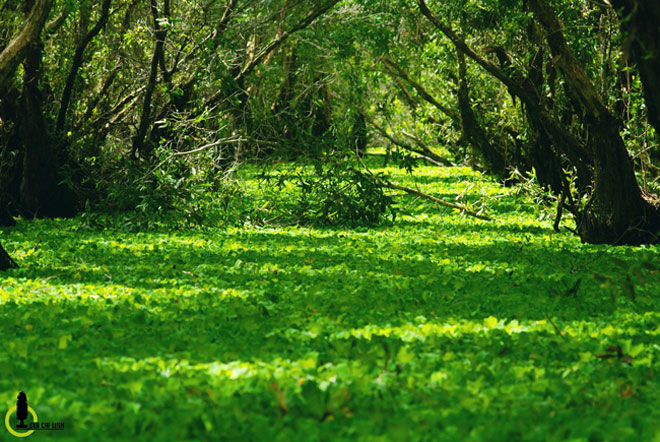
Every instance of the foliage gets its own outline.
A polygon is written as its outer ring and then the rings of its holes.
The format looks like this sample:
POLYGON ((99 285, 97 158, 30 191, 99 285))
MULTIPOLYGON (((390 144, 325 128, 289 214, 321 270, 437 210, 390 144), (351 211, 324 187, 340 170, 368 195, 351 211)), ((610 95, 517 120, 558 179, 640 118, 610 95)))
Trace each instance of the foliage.
POLYGON ((298 219, 303 222, 321 226, 326 225, 346 225, 351 226, 377 224, 389 211, 394 218, 394 211, 391 197, 387 196, 382 187, 371 174, 345 164, 345 159, 340 157, 333 160, 324 159, 315 162, 313 170, 305 174, 297 174, 296 179, 296 186, 301 190, 296 209, 298 219))
MULTIPOLYGON (((0 401, 7 409, 15 405, 17 391, 25 390, 41 421, 65 421, 64 432, 42 432, 39 437, 63 440, 326 440, 652 440, 657 433, 660 349, 658 303, 660 261, 657 247, 586 246, 570 234, 554 234, 536 204, 466 168, 423 167, 413 177, 391 167, 382 171, 396 181, 449 200, 484 201, 495 221, 485 223, 407 196, 394 196, 402 211, 396 223, 352 230, 303 227, 227 227, 171 231, 163 228, 138 232, 90 227, 79 219, 20 221, 16 228, 3 230, 3 244, 22 266, 0 276, 0 327, 5 338, 0 363, 7 374, 0 382, 0 401)), ((256 196, 262 191, 253 177, 245 185, 256 196)))
POLYGON ((566 232, 577 230, 586 242, 657 243, 660 215, 653 194, 660 190, 658 96, 660 49, 650 34, 660 11, 637 0, 604 2, 580 0, 393 0, 328 0, 118 1, 53 0, 45 24, 34 24, 24 51, 5 51, 27 22, 28 2, 0 1, 0 216, 19 216, 18 226, 1 230, 3 268, 14 258, 20 266, 0 273, 0 330, 4 334, 0 402, 12 408, 18 391, 26 391, 41 420, 66 422, 65 432, 42 432, 39 437, 66 440, 503 440, 657 440, 659 432, 660 264, 657 247, 588 246, 566 232), (386 178, 439 199, 495 218, 487 223, 379 185, 386 178), (560 234, 551 229, 557 202, 564 211, 560 234), (480 171, 497 175, 513 187, 502 187, 480 171), (72 215, 76 209, 80 217, 68 220, 35 218, 72 215), (426 165, 455 163, 468 167, 439 168, 426 165), (632 7, 631 15, 615 9, 617 3, 632 7))

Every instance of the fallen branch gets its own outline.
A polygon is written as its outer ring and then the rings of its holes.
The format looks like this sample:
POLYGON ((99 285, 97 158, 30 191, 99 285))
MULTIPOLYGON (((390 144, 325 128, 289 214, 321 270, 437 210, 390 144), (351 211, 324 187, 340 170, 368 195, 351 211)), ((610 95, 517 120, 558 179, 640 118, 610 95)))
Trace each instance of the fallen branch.
POLYGON ((431 195, 426 194, 418 190, 379 180, 382 185, 387 188, 392 189, 400 190, 410 194, 416 195, 434 202, 439 205, 452 208, 457 209, 469 216, 475 217, 479 219, 490 221, 492 220, 489 216, 479 214, 469 209, 465 206, 444 201, 431 195))
MULTIPOLYGON (((427 156, 421 154, 417 156, 412 156, 411 159, 417 161, 425 161, 435 166, 441 167, 445 167, 448 166, 444 163, 439 162, 427 156)), ((368 156, 375 157, 388 157, 388 154, 374 153, 367 153, 364 155, 368 156)))
POLYGON ((388 181, 385 181, 372 173, 359 156, 358 159, 364 169, 374 181, 386 188, 404 191, 409 194, 416 195, 434 202, 439 205, 460 210, 463 213, 476 218, 489 221, 492 220, 490 217, 476 213, 465 206, 448 202, 422 192, 418 190, 395 184, 388 181))

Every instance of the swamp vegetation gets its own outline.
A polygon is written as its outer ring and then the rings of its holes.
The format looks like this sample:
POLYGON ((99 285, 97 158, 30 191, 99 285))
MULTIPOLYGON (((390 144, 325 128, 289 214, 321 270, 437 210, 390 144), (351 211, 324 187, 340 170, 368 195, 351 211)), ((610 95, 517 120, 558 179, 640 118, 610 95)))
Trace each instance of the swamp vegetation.
POLYGON ((64 440, 287 440, 515 440, 636 441, 660 438, 659 394, 660 320, 660 7, 641 0, 392 0, 216 0, 0 0, 0 327, 4 334, 0 400, 11 412, 20 391, 43 422, 63 422, 63 431, 40 431, 36 437, 64 440))

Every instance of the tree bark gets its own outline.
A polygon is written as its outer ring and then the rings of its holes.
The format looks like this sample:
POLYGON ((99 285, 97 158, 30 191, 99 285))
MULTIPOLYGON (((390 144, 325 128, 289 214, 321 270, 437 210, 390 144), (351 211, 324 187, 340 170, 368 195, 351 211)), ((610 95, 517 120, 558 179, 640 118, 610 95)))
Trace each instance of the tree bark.
POLYGON ((61 183, 60 171, 62 165, 65 161, 63 151, 64 147, 51 137, 48 130, 48 125, 43 110, 43 97, 38 83, 41 77, 41 54, 42 48, 40 44, 34 44, 29 47, 28 52, 23 64, 24 70, 24 75, 19 125, 19 131, 23 149, 23 160, 20 193, 21 208, 24 213, 31 216, 56 217, 68 217, 73 215, 75 210, 74 198, 71 191, 66 185, 61 183))
POLYGON ((577 62, 567 44, 556 15, 544 0, 529 0, 528 4, 543 27, 556 64, 562 73, 570 90, 585 112, 579 115, 589 135, 584 145, 552 118, 538 95, 533 90, 517 82, 496 66, 477 53, 449 27, 432 14, 424 0, 417 0, 421 12, 462 51, 508 87, 510 92, 519 97, 536 117, 539 124, 550 138, 557 149, 569 159, 583 179, 592 175, 589 165, 593 162, 593 190, 589 200, 577 220, 579 233, 583 241, 588 243, 637 244, 657 242, 660 228, 660 214, 657 208, 643 197, 635 178, 633 164, 619 134, 620 124, 602 103, 593 85, 582 68, 577 62))
POLYGON ((578 220, 578 230, 583 241, 591 243, 636 244, 657 242, 660 229, 660 214, 655 206, 643 198, 641 190, 636 180, 633 162, 628 153, 619 132, 622 125, 607 108, 587 74, 577 61, 564 36, 562 27, 555 13, 545 0, 528 0, 529 7, 546 32, 546 40, 552 52, 556 65, 562 74, 568 87, 579 102, 584 113, 582 120, 588 134, 587 148, 594 160, 594 187, 590 199, 578 220))
MULTIPOLYGON (((535 169, 538 182, 546 189, 550 189, 556 193, 564 190, 566 179, 562 165, 561 157, 557 153, 550 138, 544 129, 536 114, 525 106, 525 112, 530 128, 529 141, 525 148, 528 161, 528 170, 535 169)), ((544 50, 538 50, 533 56, 529 66, 529 72, 524 84, 529 88, 533 88, 540 98, 544 87, 544 50)), ((590 182, 584 182, 584 173, 580 173, 580 177, 586 185, 580 189, 585 189, 590 182)))
POLYGON ((64 128, 67 113, 78 71, 81 67, 83 62, 83 55, 86 48, 92 40, 104 27, 108 19, 111 0, 104 0, 101 9, 101 14, 99 20, 90 31, 86 33, 82 40, 78 45, 75 51, 70 70, 65 83, 65 87, 60 102, 60 107, 57 118, 56 125, 56 132, 61 132, 64 128))
MULTIPOLYGON (((145 146, 145 139, 151 120, 151 104, 154 90, 156 85, 159 61, 164 55, 164 42, 166 37, 167 31, 160 26, 159 19, 158 4, 157 0, 151 0, 151 9, 156 41, 154 51, 151 62, 150 71, 146 87, 141 114, 137 130, 132 142, 132 150, 131 154, 135 159, 139 156, 144 157, 148 157, 152 150, 152 146, 145 146)), ((165 11, 169 11, 169 0, 164 0, 164 7, 165 11)))
POLYGON ((13 84, 8 84, 6 88, 0 87, 0 94, 3 98, 0 102, 0 118, 3 122, 0 126, 0 206, 7 216, 18 214, 20 203, 20 187, 22 168, 22 144, 19 132, 20 93, 13 84))
POLYGON ((467 68, 464 54, 459 50, 457 50, 458 66, 458 105, 460 113, 460 120, 463 136, 469 143, 477 157, 481 159, 489 172, 504 180, 507 176, 507 161, 503 154, 496 149, 490 142, 488 137, 485 131, 478 121, 470 104, 469 91, 467 80, 467 68))
POLYGON ((39 38, 51 8, 52 4, 52 0, 36 0, 33 2, 26 2, 26 8, 29 3, 33 3, 30 8, 24 25, 22 29, 0 54, 0 91, 4 83, 14 72, 29 45, 39 38))

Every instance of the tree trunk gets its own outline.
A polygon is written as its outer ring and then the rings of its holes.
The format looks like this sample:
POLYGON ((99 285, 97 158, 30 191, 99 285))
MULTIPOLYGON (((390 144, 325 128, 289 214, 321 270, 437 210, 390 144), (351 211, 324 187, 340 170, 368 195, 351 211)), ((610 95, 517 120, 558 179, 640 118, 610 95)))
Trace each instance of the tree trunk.
POLYGON ((88 32, 84 36, 78 45, 74 54, 71 67, 65 83, 65 87, 60 102, 60 107, 57 118, 56 125, 56 132, 61 132, 64 128, 66 120, 66 115, 72 95, 74 86, 78 71, 82 67, 83 61, 83 55, 87 46, 92 40, 101 30, 105 25, 108 19, 111 0, 104 0, 101 9, 101 14, 99 19, 95 26, 88 32))
POLYGON ((0 246, 0 271, 4 271, 11 268, 15 268, 18 266, 15 262, 8 254, 4 249, 1 243, 0 246))
POLYGON ((61 182, 61 166, 65 161, 64 148, 58 141, 51 138, 43 109, 43 97, 39 85, 42 69, 42 46, 39 39, 28 46, 23 66, 24 70, 22 97, 19 115, 19 132, 23 149, 23 160, 20 193, 21 211, 30 216, 55 217, 69 217, 75 214, 75 199, 71 190, 61 182))
POLYGON ((0 119, 2 123, 0 133, 0 207, 9 215, 19 214, 20 200, 20 187, 22 168, 22 145, 18 129, 20 104, 20 92, 11 84, 8 89, 0 87, 0 94, 3 98, 0 102, 0 119))
MULTIPOLYGON (((139 156, 143 158, 149 157, 152 151, 153 147, 149 142, 145 143, 145 138, 150 125, 151 117, 151 104, 154 90, 156 85, 159 60, 164 57, 164 43, 167 31, 161 27, 159 22, 160 16, 159 16, 157 0, 151 0, 151 9, 156 41, 154 51, 151 62, 150 71, 145 91, 142 109, 137 131, 132 141, 132 157, 136 158, 139 156)), ((165 11, 169 11, 169 0, 164 0, 164 7, 165 11)))
POLYGON ((538 120, 539 124, 554 143, 555 148, 567 157, 583 177, 592 177, 589 165, 593 161, 593 189, 589 201, 577 219, 578 231, 583 241, 591 243, 630 244, 657 243, 660 229, 660 214, 657 208, 643 197, 636 180, 632 161, 627 152, 619 133, 620 124, 603 104, 595 88, 569 48, 556 15, 544 0, 528 0, 528 5, 545 29, 547 42, 551 49, 555 64, 563 74, 568 90, 584 112, 577 113, 588 133, 587 141, 584 150, 581 142, 554 120, 538 97, 476 52, 448 26, 431 13, 424 0, 417 0, 421 12, 462 51, 508 87, 510 91, 521 99, 538 120))
POLYGON ((656 0, 612 0, 612 4, 617 10, 620 16, 621 28, 624 38, 624 48, 631 60, 638 68, 643 87, 649 122, 655 129, 660 138, 660 25, 660 3, 656 0))
MULTIPOLYGON (((156 117, 151 119, 156 121, 167 120, 172 114, 177 112, 182 114, 189 110, 193 106, 194 102, 191 98, 194 89, 198 80, 197 72, 195 71, 187 76, 176 84, 170 84, 172 75, 180 69, 181 62, 176 63, 169 71, 166 70, 164 60, 164 50, 161 57, 159 55, 159 64, 164 77, 168 79, 168 87, 172 90, 180 90, 182 94, 171 94, 169 100, 162 108, 156 117)), ((214 54, 221 43, 226 29, 232 18, 239 0, 226 0, 225 7, 223 13, 213 32, 209 45, 203 48, 210 53, 214 54)), ((161 138, 169 139, 176 135, 172 133, 172 127, 162 126, 152 124, 149 142, 153 144, 157 144, 161 138)), ((194 49, 182 58, 185 59, 191 59, 195 53, 202 49, 202 45, 198 45, 194 49)), ((169 15, 168 11, 165 15, 169 15)))
MULTIPOLYGON (((558 193, 564 190, 566 179, 562 166, 561 157, 555 149, 551 140, 535 112, 526 105, 525 112, 530 128, 529 141, 526 146, 527 170, 534 168, 538 182, 545 188, 558 193)), ((543 101, 544 77, 544 50, 538 50, 532 57, 529 66, 529 73, 522 86, 530 89, 530 93, 535 93, 543 101)))
POLYGON ((13 75, 15 69, 20 63, 22 57, 28 46, 38 39, 50 11, 52 4, 52 0, 35 0, 33 1, 27 1, 25 6, 26 12, 26 20, 24 26, 14 39, 4 48, 0 54, 0 88, 1 90, 4 82, 13 75))
POLYGON ((468 141, 473 150, 473 154, 477 157, 481 159, 489 172, 503 179, 507 179, 507 161, 503 154, 499 151, 491 144, 485 131, 478 121, 470 104, 469 91, 467 80, 467 70, 464 53, 457 49, 458 67, 458 105, 460 113, 460 120, 463 137, 468 141))
POLYGON ((592 178, 592 161, 581 142, 553 118, 542 98, 534 86, 533 79, 516 78, 482 56, 473 49, 448 26, 435 16, 429 9, 424 0, 417 0, 421 13, 429 19, 449 40, 453 42, 456 48, 477 63, 486 71, 503 83, 507 88, 510 94, 517 96, 524 104, 528 119, 535 129, 546 135, 552 142, 557 156, 564 155, 573 165, 577 169, 579 182, 591 184, 592 178))
POLYGON ((578 221, 578 230, 583 241, 591 243, 626 244, 637 244, 657 242, 660 229, 660 214, 656 207, 643 198, 641 190, 636 180, 633 163, 626 149, 620 134, 621 122, 616 119, 605 106, 595 87, 575 58, 564 36, 561 25, 555 13, 545 0, 529 0, 529 5, 535 16, 546 31, 546 39, 551 50, 556 64, 584 113, 582 120, 588 135, 586 147, 594 159, 594 188, 589 200, 578 221))

